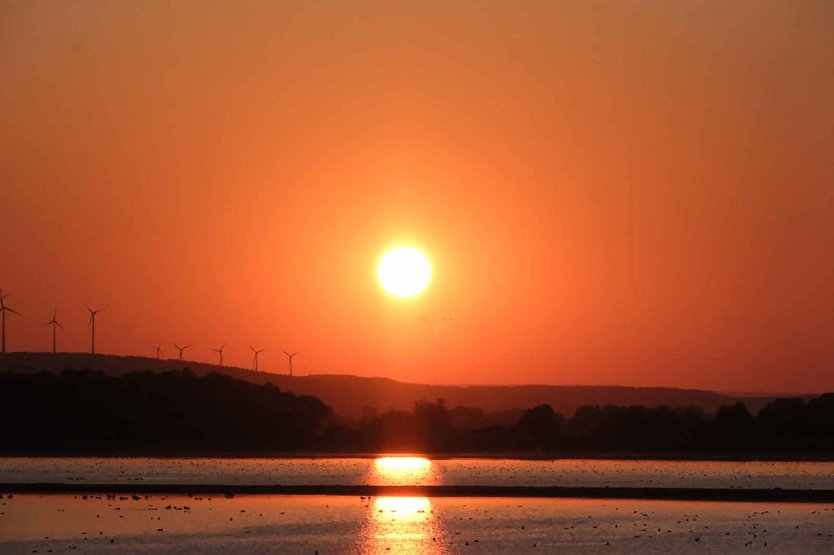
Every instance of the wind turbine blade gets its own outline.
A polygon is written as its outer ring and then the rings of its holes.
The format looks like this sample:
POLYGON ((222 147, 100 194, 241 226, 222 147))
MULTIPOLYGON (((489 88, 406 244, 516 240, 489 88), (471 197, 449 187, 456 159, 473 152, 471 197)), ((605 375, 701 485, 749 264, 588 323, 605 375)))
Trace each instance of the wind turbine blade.
POLYGON ((18 315, 22 315, 21 313, 7 306, 3 308, 5 309, 5 310, 18 315))
POLYGON ((55 323, 59 328, 64 329, 64 328, 60 323, 56 321, 55 323))

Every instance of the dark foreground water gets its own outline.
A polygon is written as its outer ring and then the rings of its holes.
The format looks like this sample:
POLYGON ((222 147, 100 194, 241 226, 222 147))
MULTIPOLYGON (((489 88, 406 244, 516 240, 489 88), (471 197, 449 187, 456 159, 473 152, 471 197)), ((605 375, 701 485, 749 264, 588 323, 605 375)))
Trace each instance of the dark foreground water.
POLYGON ((495 553, 794 553, 798 554, 831 553, 834 548, 834 507, 824 505, 559 499, 378 497, 363 499, 351 496, 237 496, 233 498, 204 496, 123 496, 17 495, 4 498, 0 507, 0 553, 316 553, 495 553))

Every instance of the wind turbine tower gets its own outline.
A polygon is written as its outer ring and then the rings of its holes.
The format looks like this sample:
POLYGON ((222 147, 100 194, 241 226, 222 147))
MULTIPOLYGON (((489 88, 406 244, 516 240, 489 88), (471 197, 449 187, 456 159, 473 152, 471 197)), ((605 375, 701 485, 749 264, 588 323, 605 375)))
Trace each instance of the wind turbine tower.
POLYGON ((102 309, 92 309, 88 306, 85 305, 90 314, 90 318, 89 322, 91 327, 91 354, 95 354, 95 322, 96 316, 102 309))
POLYGON ((156 347, 156 359, 159 360, 160 358, 161 348, 161 344, 158 344, 156 347))
POLYGON ((254 354, 253 361, 253 367, 255 371, 258 371, 258 364, 259 354, 265 351, 265 349, 263 349, 257 350, 250 346, 250 351, 251 349, 254 354))
POLYGON ((182 347, 176 344, 174 344, 175 348, 179 351, 179 360, 182 361, 183 359, 183 351, 189 348, 190 346, 191 345, 186 345, 182 347))
POLYGON ((0 353, 6 353, 6 336, 5 332, 6 328, 6 313, 10 312, 14 314, 20 315, 20 313, 12 309, 5 304, 5 299, 8 294, 3 294, 2 289, 0 289, 0 313, 2 313, 2 345, 0 348, 0 353))
POLYGON ((64 329, 62 325, 57 321, 57 308, 53 312, 53 319, 43 325, 52 325, 52 350, 53 354, 57 352, 56 347, 56 330, 59 326, 62 329, 64 329))
POLYGON ((225 347, 225 343, 218 349, 212 349, 213 352, 217 352, 219 355, 219 365, 222 367, 224 364, 223 351, 225 347))
POLYGON ((290 353, 285 350, 283 351, 288 358, 289 374, 289 376, 293 376, 293 357, 298 354, 300 352, 296 352, 290 353))

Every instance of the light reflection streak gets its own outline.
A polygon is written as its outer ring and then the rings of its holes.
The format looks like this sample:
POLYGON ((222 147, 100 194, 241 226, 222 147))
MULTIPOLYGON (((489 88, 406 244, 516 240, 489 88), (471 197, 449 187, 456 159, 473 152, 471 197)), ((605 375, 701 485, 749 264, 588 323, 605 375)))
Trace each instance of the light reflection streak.
POLYGON ((393 456, 378 457, 374 462, 371 479, 375 483, 382 485, 423 485, 433 483, 437 481, 431 461, 424 457, 407 456, 407 457, 393 456))
POLYGON ((446 553, 446 542, 444 530, 440 521, 434 513, 429 499, 424 497, 378 497, 369 505, 370 511, 358 538, 357 552, 364 554, 419 553, 434 555, 446 553))
MULTIPOLYGON (((433 555, 447 552, 445 533, 440 521, 433 511, 431 502, 427 497, 413 496, 383 497, 367 500, 368 513, 357 538, 356 552, 364 554, 421 553, 433 555)), ((377 458, 369 468, 368 483, 403 486, 438 483, 439 479, 430 460, 419 456, 382 456, 377 458)))

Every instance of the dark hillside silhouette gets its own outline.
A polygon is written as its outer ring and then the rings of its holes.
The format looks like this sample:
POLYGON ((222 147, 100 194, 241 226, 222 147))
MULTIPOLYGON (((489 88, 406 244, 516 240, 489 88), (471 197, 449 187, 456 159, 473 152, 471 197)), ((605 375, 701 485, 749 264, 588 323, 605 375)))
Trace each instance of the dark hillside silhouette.
POLYGON ((283 392, 271 385, 256 385, 218 374, 197 377, 189 370, 156 374, 148 372, 132 373, 117 378, 95 371, 66 370, 60 374, 38 373, 28 375, 0 373, 0 444, 6 451, 45 452, 85 452, 103 454, 110 452, 214 452, 281 451, 313 448, 332 415, 331 410, 317 399, 283 392))
MULTIPOLYGON (((90 368, 116 376, 135 371, 165 372, 182 369, 185 364, 198 375, 216 372, 257 384, 268 383, 300 395, 314 395, 334 409, 336 414, 357 422, 369 414, 379 415, 390 410, 410 411, 416 402, 425 399, 445 399, 449 407, 476 407, 498 419, 494 424, 508 424, 516 421, 520 410, 540 405, 548 405, 569 416, 580 407, 587 405, 638 405, 649 406, 666 405, 677 408, 695 406, 712 414, 721 406, 742 401, 753 414, 757 412, 772 398, 730 396, 708 391, 650 387, 527 385, 517 386, 448 386, 405 383, 389 379, 339 375, 290 376, 226 366, 173 360, 78 353, 11 353, 0 357, 0 371, 30 372, 41 371, 59 372, 65 368, 90 368), (503 411, 509 411, 502 420, 497 414, 503 411)), ((459 414, 452 418, 464 417, 459 414)))

